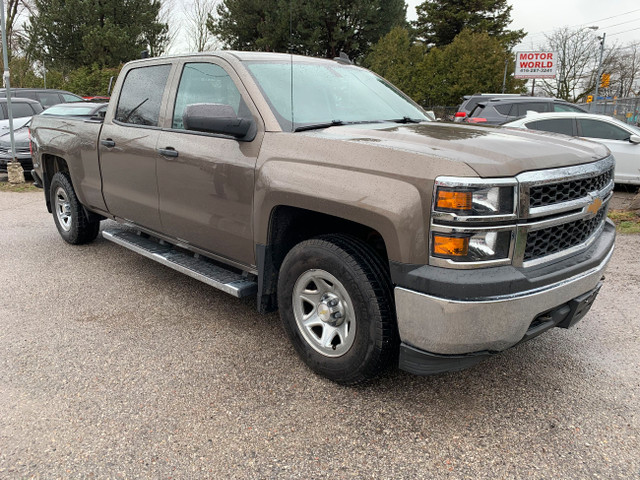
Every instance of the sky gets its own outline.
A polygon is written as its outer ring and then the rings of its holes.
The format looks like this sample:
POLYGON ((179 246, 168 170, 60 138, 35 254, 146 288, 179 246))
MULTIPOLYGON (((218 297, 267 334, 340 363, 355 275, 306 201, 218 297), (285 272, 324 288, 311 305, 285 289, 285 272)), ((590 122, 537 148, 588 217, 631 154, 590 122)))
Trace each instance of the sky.
MULTIPOLYGON (((591 26, 600 27, 594 34, 600 35, 606 31, 606 46, 611 46, 615 42, 622 44, 633 42, 640 42, 640 3, 636 0, 509 0, 508 4, 512 6, 511 19, 512 17, 511 29, 524 29, 528 34, 521 44, 514 49, 515 51, 524 50, 532 50, 545 43, 545 33, 549 34, 555 29, 565 26, 576 28, 591 26)), ((424 0, 407 0, 407 18, 414 21, 417 17, 415 7, 424 0)), ((189 51, 185 41, 178 38, 171 49, 171 53, 180 53, 189 51)), ((183 2, 179 2, 180 8, 187 8, 192 3, 188 0, 183 2)))

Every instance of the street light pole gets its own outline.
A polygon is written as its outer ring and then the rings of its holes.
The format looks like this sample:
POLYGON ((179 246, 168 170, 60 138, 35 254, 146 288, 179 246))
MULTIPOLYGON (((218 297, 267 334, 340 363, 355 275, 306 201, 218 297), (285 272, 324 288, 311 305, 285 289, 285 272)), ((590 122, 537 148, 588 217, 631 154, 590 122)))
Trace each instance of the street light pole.
POLYGON ((7 42, 5 22, 4 0, 0 0, 0 24, 2 35, 2 44, 4 67, 3 77, 6 90, 7 105, 9 124, 11 151, 11 161, 7 163, 8 178, 10 183, 24 183, 25 181, 23 168, 16 158, 12 108, 11 103, 10 74, 9 70, 7 42))
POLYGON ((604 48, 606 35, 605 31, 601 37, 597 37, 601 40, 600 45, 600 54, 598 67, 598 71, 596 80, 595 93, 594 103, 596 104, 596 111, 597 109, 597 105, 599 89, 600 84, 602 75, 602 65, 604 48))

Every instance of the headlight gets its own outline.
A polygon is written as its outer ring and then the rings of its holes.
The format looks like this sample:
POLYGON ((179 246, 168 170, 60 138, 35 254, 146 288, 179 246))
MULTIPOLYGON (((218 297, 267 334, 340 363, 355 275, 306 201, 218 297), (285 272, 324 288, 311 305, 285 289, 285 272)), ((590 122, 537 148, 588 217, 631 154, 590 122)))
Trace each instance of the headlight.
POLYGON ((441 177, 436 180, 433 208, 435 212, 443 212, 455 217, 466 216, 488 216, 514 215, 516 211, 516 204, 515 200, 517 195, 515 181, 510 179, 503 180, 497 179, 490 181, 483 181, 479 179, 470 179, 468 183, 463 180, 450 177, 441 177))
POLYGON ((512 236, 512 230, 504 230, 500 231, 492 230, 483 230, 476 232, 432 232, 432 256, 438 258, 448 259, 458 262, 479 262, 506 259, 509 258, 512 236))
POLYGON ((510 264, 515 240, 517 213, 518 185, 515 178, 480 179, 474 178, 440 177, 435 180, 431 219, 430 244, 430 264, 452 268, 476 268, 510 264))

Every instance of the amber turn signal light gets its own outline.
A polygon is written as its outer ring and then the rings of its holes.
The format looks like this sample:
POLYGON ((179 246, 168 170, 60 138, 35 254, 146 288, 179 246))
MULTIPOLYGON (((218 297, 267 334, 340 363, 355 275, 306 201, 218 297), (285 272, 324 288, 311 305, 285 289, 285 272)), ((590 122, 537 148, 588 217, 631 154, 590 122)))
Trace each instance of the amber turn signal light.
POLYGON ((433 235, 433 250, 435 255, 460 257, 468 255, 469 237, 451 237, 439 235, 433 235))
POLYGON ((437 194, 437 209, 456 210, 472 210, 472 192, 454 191, 446 190, 439 188, 437 194))

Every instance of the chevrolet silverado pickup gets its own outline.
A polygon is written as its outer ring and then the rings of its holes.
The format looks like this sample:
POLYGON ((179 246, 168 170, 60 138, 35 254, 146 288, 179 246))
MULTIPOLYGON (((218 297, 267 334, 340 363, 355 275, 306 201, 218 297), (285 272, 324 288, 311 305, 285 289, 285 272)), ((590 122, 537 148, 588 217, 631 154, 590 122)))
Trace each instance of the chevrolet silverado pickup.
POLYGON ((285 332, 302 360, 314 371, 342 384, 356 384, 374 377, 390 364, 420 375, 463 369, 555 327, 567 328, 585 316, 597 295, 614 246, 615 230, 606 213, 613 187, 614 159, 604 146, 574 138, 532 132, 433 122, 419 106, 379 76, 346 62, 269 53, 221 52, 133 61, 123 68, 104 116, 87 119, 35 116, 31 128, 35 180, 44 190, 46 204, 63 239, 72 245, 94 241, 105 218, 102 237, 238 297, 254 296, 260 313, 279 309, 285 332))

